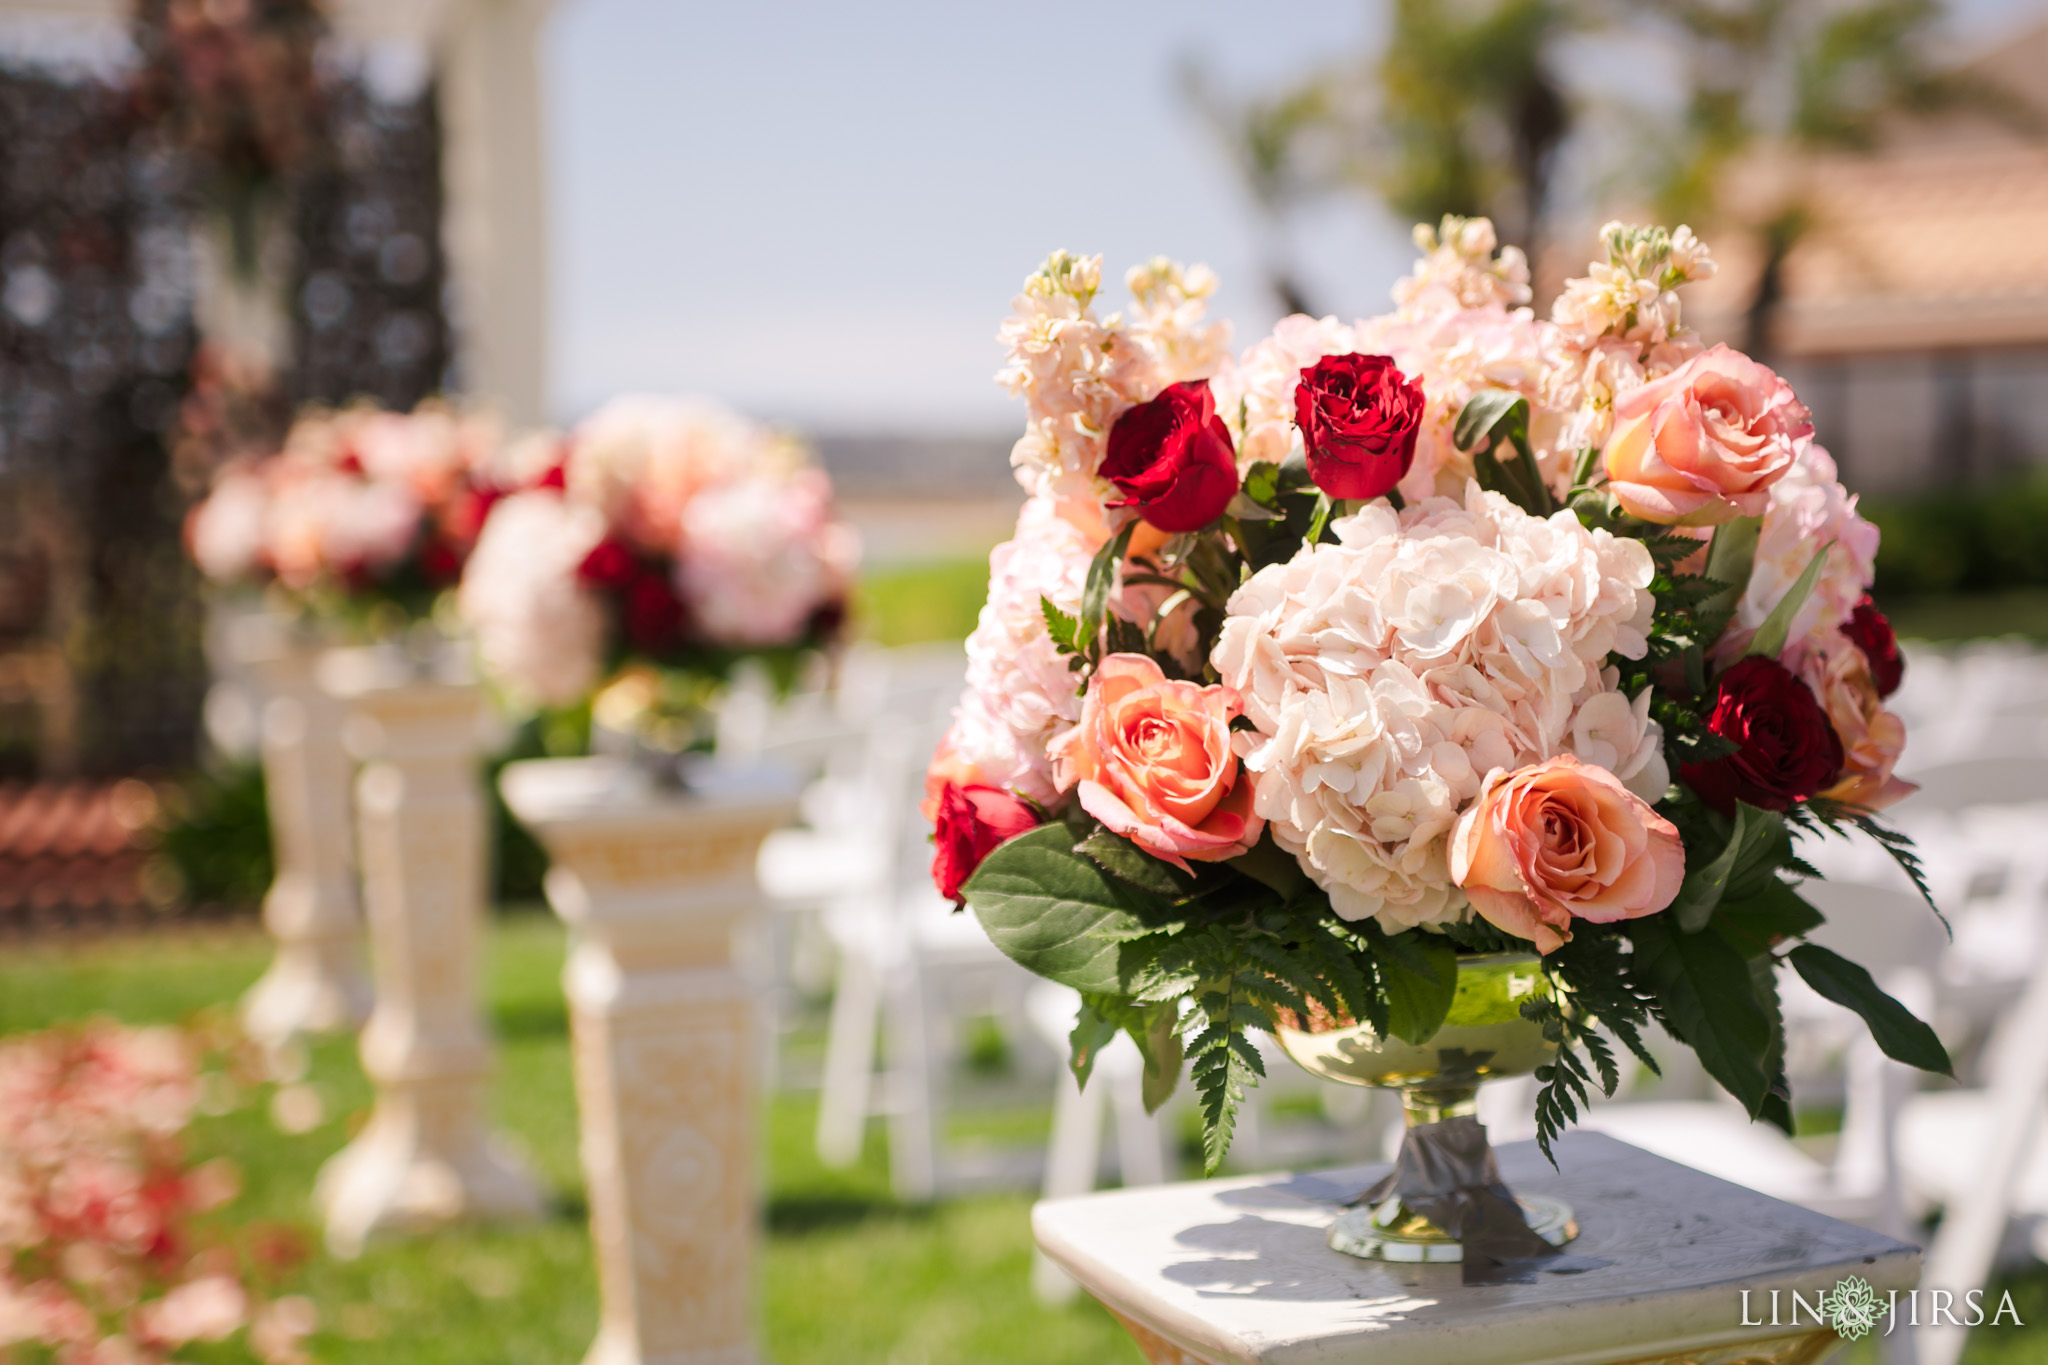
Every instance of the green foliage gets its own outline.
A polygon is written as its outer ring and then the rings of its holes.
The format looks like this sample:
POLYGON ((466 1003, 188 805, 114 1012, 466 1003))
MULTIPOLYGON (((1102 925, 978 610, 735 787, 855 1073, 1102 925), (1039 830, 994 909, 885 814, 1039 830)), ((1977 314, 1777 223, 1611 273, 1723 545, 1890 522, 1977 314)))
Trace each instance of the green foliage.
MULTIPOLYGON (((1665 911, 1686 933, 1695 933, 1705 927, 1739 873, 1768 878, 1789 851, 1790 845, 1782 817, 1738 801, 1736 814, 1719 853, 1708 862, 1690 861, 1679 895, 1665 911)), ((1693 819, 1717 830, 1722 821, 1712 812, 1697 808, 1693 819)))
POLYGON ((1539 471, 1529 444, 1528 429, 1530 410, 1526 397, 1508 390, 1483 390, 1472 397, 1458 415, 1452 437, 1459 448, 1474 452, 1475 475, 1483 488, 1503 494, 1534 516, 1549 516, 1556 506, 1539 471), (1511 456, 1504 461, 1499 452, 1508 450, 1511 456))
POLYGON ((1803 979, 1822 996, 1861 1015, 1881 1049, 1893 1059, 1926 1071, 1953 1076, 1952 1062, 1932 1029, 1876 985, 1867 970, 1820 945, 1808 943, 1793 948, 1787 957, 1803 979))
POLYGON ((188 777, 162 795, 165 819, 156 839, 158 857, 173 872, 183 900, 190 905, 249 909, 258 906, 274 875, 263 777, 260 765, 249 763, 188 777))
POLYGON ((1755 1117, 1762 1114, 1771 1079, 1764 1070, 1764 1058, 1773 1041, 1772 1021, 1758 1001, 1747 960, 1717 932, 1684 933, 1670 917, 1656 915, 1629 922, 1627 932, 1634 945, 1633 971, 1655 994, 1659 1015, 1679 1039, 1694 1049, 1706 1071, 1755 1117))
POLYGON ((1064 823, 1052 822, 1011 839, 989 855, 963 887, 963 893, 995 945, 1031 971, 1082 992, 1120 994, 1118 936, 1143 928, 1132 913, 1133 901, 1094 861, 1076 852, 1074 834, 1064 823))
POLYGON ((1906 498, 1867 497, 1859 500, 1859 511, 1878 526, 1882 534, 1877 560, 1876 592, 1881 601, 1927 594, 1986 592, 2004 588, 2048 584, 2048 538, 2039 531, 2048 521, 2048 470, 2017 478, 1933 488, 1906 498))

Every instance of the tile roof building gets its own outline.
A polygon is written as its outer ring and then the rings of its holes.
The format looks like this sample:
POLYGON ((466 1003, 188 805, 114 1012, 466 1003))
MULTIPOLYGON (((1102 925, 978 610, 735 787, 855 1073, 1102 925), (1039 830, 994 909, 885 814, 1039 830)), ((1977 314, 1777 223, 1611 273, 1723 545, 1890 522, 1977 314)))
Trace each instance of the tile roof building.
MULTIPOLYGON (((1853 486, 1869 491, 1902 491, 1956 478, 1980 478, 2048 464, 2048 88, 2048 22, 1965 65, 1963 75, 2009 101, 2006 114, 1957 112, 1898 126, 1875 154, 1814 155, 1778 167, 1746 167, 1741 174, 1762 185, 1759 196, 1803 203, 1811 224, 1784 264, 1781 301, 1772 313, 1770 354, 1815 410, 1817 424, 1853 486)), ((1697 320, 1708 335, 1736 336, 1757 270, 1738 242, 1714 242, 1724 273, 1699 291, 1697 320)))

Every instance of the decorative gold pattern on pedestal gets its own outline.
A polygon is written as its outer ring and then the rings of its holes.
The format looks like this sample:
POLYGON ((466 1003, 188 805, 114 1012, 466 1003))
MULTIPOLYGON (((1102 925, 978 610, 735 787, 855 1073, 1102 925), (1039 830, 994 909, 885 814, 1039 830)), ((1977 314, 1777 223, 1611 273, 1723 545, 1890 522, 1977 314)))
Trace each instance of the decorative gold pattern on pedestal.
POLYGON ((715 779, 688 795, 634 786, 629 771, 600 759, 512 764, 501 780, 508 803, 551 852, 550 902, 576 934, 563 982, 570 1006, 585 1170, 602 1300, 600 1332, 585 1365, 753 1365, 757 1227, 752 992, 732 961, 731 934, 759 904, 751 868, 766 834, 787 817, 792 805, 782 794, 721 794, 715 779))
MULTIPOLYGON (((1587 1358, 1582 1365, 1817 1365, 1840 1341, 1831 1329, 1819 1328, 1796 1334, 1680 1352, 1622 1356, 1605 1361, 1587 1358)), ((1111 1307, 1108 1312, 1124 1327, 1150 1365, 1224 1365, 1220 1362, 1188 1352, 1151 1329, 1111 1307)))
POLYGON ((353 1256, 373 1234, 423 1231, 455 1220, 537 1216, 545 1203, 531 1175, 490 1137, 482 1106, 493 1052, 480 1015, 475 971, 484 912, 485 831, 476 737, 484 697, 473 685, 379 678, 350 688, 351 739, 366 762, 357 781, 359 848, 378 999, 360 1044, 364 1069, 378 1089, 375 1110, 363 1131, 321 1171, 315 1195, 335 1254, 353 1256))
POLYGON ((349 760, 340 743, 341 707, 318 688, 313 675, 318 651, 271 618, 255 617, 236 622, 232 645, 267 694, 261 722, 261 749, 276 875, 264 899, 263 920, 277 947, 271 966, 243 998, 239 1013, 249 1038, 272 1051, 299 1035, 337 1032, 359 1026, 370 1010, 370 988, 362 963, 362 929, 349 853, 349 760))
POLYGON ((1129 1317, 1110 1309, 1110 1314, 1122 1325, 1135 1342, 1150 1365, 1219 1365, 1219 1363, 1189 1353, 1129 1317))
POLYGON ((1678 1353, 1636 1357, 1614 1362, 1614 1365, 1817 1365, 1841 1340, 1832 1329, 1818 1328, 1795 1334, 1678 1353))

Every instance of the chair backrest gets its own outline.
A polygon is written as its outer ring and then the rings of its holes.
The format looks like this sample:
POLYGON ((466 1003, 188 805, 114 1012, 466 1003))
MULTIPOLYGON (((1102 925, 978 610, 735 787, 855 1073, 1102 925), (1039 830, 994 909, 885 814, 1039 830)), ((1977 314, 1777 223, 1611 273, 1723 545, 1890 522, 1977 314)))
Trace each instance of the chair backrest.
POLYGON ((1897 811, 1905 817, 1927 810, 1958 810, 1973 806, 2029 804, 2048 801, 2048 755, 2025 749, 1989 756, 1973 756, 1917 767, 1905 775, 1921 789, 1898 804, 1897 811))
POLYGON ((1804 882, 1798 893, 1826 916, 1827 921, 1810 939, 1864 966, 1881 982, 1900 972, 1932 972, 1948 948, 1948 934, 1932 909, 1915 892, 1890 885, 1839 881, 1804 882))

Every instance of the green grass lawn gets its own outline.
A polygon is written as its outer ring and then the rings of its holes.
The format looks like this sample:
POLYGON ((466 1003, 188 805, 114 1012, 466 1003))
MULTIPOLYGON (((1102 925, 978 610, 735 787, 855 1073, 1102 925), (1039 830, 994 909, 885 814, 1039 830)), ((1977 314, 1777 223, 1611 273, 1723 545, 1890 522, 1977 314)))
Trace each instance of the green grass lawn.
MULTIPOLYGON (((326 1041, 310 1050, 306 1082, 319 1093, 327 1119, 308 1133, 288 1137, 269 1121, 266 1094, 250 1094, 231 1112, 198 1120, 192 1140, 197 1156, 229 1155, 242 1169, 246 1188, 227 1215, 294 1228, 312 1254, 279 1288, 310 1294, 324 1317, 311 1349, 325 1365, 575 1365, 596 1330, 596 1295, 576 1153, 576 1122, 559 974, 564 941, 557 923, 536 913, 498 919, 489 940, 488 1003, 501 1048, 493 1105, 497 1120, 556 1195, 556 1213, 542 1223, 515 1229, 453 1231, 414 1241, 377 1244, 357 1262, 337 1262, 322 1254, 307 1201, 315 1172, 362 1120, 371 1095, 347 1040, 326 1041)), ((792 1091, 773 1096, 766 1107, 768 1200, 762 1312, 769 1358, 781 1365, 1061 1365, 1137 1365, 1138 1352, 1092 1300, 1049 1311, 1029 1294, 1028 1195, 997 1195, 908 1208, 891 1199, 879 1129, 856 1168, 828 1172, 812 1156, 813 1096, 792 1091)), ((134 1023, 175 1021, 234 1000, 261 971, 267 946, 255 932, 226 930, 147 939, 0 947, 0 1034, 103 1013, 134 1023)), ((1975 1332, 1965 1365, 2032 1365, 2048 1355, 2048 1272, 2010 1281, 2026 1329, 1975 1332)), ((1042 1134, 1044 1114, 983 1116, 1007 1137, 1042 1134)), ((190 1351, 201 1365, 248 1365, 239 1347, 190 1351)), ((1868 1343, 1844 1354, 1845 1365, 1878 1365, 1868 1343)))
MULTIPOLYGON (((236 1219, 280 1222, 296 1230, 314 1254, 280 1287, 306 1293, 319 1304, 324 1324, 311 1349, 325 1365, 575 1365, 595 1333, 597 1300, 579 1171, 566 1019, 558 982, 563 946, 561 929, 539 914, 500 919, 491 937, 487 981, 501 1053, 493 1103, 496 1119, 556 1195, 556 1213, 541 1224, 514 1229, 452 1231, 421 1240, 378 1244, 356 1262, 338 1262, 321 1253, 308 1199, 315 1172, 362 1120, 371 1096, 349 1041, 333 1040, 311 1048, 306 1082, 318 1092, 328 1119, 303 1136, 285 1136, 269 1121, 266 1094, 249 1094, 233 1112, 198 1120, 191 1141, 198 1156, 229 1155, 243 1171, 244 1193, 227 1211, 236 1219)), ((788 1092, 767 1104, 768 1227, 762 1295, 768 1355, 780 1365, 857 1365, 861 1362, 1017 1362, 1103 1365, 1140 1359, 1119 1328, 1090 1300, 1059 1311, 1041 1307, 1029 1292, 1028 1195, 966 1198, 923 1209, 900 1206, 890 1197, 885 1152, 877 1134, 860 1164, 849 1171, 825 1171, 812 1155, 813 1096, 788 1092)), ((130 1023, 171 1022, 234 1000, 263 968, 267 946, 253 931, 70 945, 15 944, 0 949, 0 1034, 105 1013, 130 1023)), ((210 1348, 203 1361, 247 1361, 239 1349, 210 1348)))

